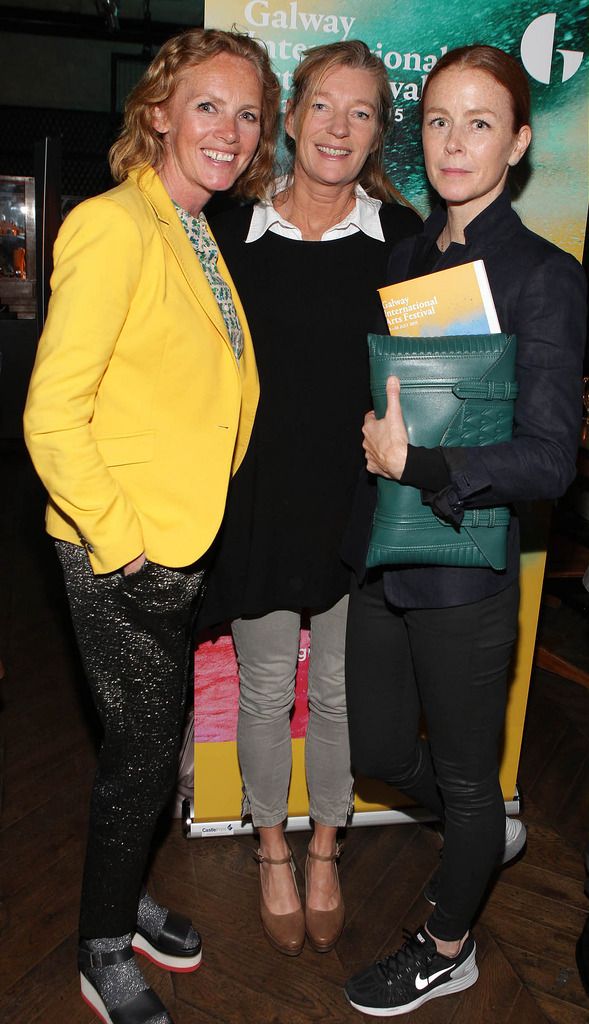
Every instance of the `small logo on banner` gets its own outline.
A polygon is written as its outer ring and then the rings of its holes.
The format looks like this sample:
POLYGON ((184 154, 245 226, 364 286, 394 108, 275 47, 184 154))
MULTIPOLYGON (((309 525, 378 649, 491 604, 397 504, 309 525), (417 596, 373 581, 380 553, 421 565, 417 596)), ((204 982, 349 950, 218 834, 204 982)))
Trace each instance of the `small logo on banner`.
MULTIPOLYGON (((551 79, 552 61, 555 48, 555 39, 557 14, 552 12, 540 16, 530 23, 522 37, 520 48, 521 57, 525 68, 532 77, 541 83, 549 84, 551 79)), ((563 61, 562 82, 566 82, 575 75, 581 64, 584 55, 582 51, 564 49, 556 47, 556 52, 560 54, 563 61)))
POLYGON ((212 825, 203 825, 201 828, 201 836, 206 837, 222 835, 231 835, 234 829, 233 824, 230 822, 226 824, 212 825))

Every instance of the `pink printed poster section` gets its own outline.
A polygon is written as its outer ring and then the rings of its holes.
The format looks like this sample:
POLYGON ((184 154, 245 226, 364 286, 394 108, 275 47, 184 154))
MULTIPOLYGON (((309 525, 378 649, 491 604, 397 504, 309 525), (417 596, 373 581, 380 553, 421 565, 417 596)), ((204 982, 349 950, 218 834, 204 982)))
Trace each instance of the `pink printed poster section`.
MULTIPOLYGON (((194 742, 217 742, 234 741, 236 737, 239 686, 237 663, 231 634, 223 634, 216 639, 202 642, 195 651, 195 684, 194 689, 195 711, 194 717, 195 729, 194 742)), ((291 720, 291 733, 293 738, 301 738, 305 736, 308 718, 308 669, 310 646, 310 632, 304 628, 301 633, 296 683, 294 713, 291 720)))

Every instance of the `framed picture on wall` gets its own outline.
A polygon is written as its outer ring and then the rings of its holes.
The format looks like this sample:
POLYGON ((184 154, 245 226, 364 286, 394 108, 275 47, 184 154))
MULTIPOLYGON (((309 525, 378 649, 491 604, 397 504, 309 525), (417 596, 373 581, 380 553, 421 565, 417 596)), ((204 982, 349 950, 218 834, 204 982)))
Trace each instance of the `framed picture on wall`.
POLYGON ((19 317, 34 318, 36 314, 35 300, 36 286, 35 205, 34 177, 0 175, 0 305, 8 307, 9 311, 19 317))

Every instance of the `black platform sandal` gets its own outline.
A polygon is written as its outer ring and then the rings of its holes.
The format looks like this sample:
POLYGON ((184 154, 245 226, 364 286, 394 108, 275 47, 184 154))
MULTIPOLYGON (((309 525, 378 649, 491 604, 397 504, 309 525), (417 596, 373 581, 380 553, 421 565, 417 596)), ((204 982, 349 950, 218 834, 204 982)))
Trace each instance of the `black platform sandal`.
POLYGON ((85 971, 99 969, 127 961, 133 958, 134 954, 130 945, 122 949, 106 953, 93 952, 80 947, 78 951, 78 965, 80 972, 82 998, 105 1024, 145 1024, 158 1015, 165 1014, 170 1024, 174 1024, 167 1010, 153 989, 147 988, 110 1011, 107 1008, 95 986, 86 975, 85 971))
POLYGON ((156 965, 172 972, 183 973, 193 972, 199 967, 202 957, 202 943, 199 935, 195 931, 195 940, 192 945, 184 947, 190 930, 193 926, 191 920, 183 915, 172 910, 168 910, 166 918, 156 937, 138 924, 132 940, 132 947, 134 951, 144 956, 156 965))

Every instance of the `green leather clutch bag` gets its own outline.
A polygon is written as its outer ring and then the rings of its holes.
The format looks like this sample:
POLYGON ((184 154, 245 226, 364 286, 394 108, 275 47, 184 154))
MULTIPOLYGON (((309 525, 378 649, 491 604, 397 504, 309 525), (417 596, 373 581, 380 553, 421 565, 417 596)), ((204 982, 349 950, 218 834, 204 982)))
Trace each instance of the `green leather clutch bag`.
MULTIPOLYGON (((515 377, 516 338, 512 335, 492 334, 437 337, 409 337, 368 335, 372 397, 377 418, 383 417, 386 409, 386 380, 391 375, 398 376, 401 384, 400 397, 410 443, 419 446, 480 446, 507 441, 512 437, 513 407, 517 392, 515 377)), ((377 499, 367 560, 367 567, 396 564, 505 568, 510 511, 506 506, 467 511, 459 528, 438 518, 430 508, 422 504, 419 489, 378 476, 377 481, 377 499)))

